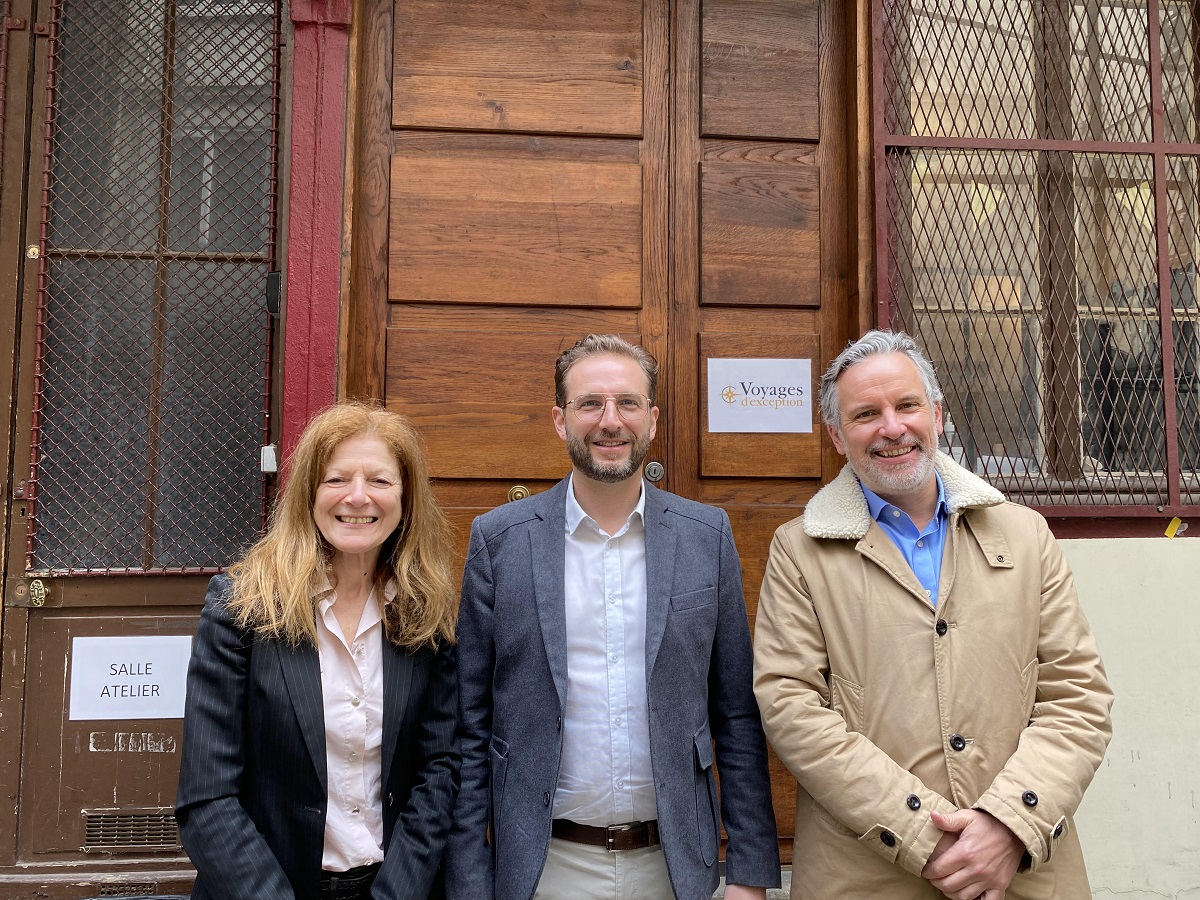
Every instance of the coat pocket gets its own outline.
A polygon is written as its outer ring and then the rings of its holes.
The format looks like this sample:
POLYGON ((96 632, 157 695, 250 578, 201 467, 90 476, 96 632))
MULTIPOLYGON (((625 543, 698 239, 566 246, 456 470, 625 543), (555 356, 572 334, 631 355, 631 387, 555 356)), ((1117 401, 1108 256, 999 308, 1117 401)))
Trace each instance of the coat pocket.
POLYGON ((865 717, 865 701, 863 689, 858 685, 832 672, 829 679, 830 701, 830 708, 841 715, 845 721, 849 730, 860 733, 865 733, 866 726, 865 717))
POLYGON ((706 866, 712 866, 716 860, 719 846, 719 819, 715 778, 713 768, 713 750, 710 726, 707 720, 694 735, 694 748, 696 765, 695 782, 695 799, 700 852, 706 866))
POLYGON ((670 605, 673 611, 681 611, 716 605, 717 591, 716 587, 707 587, 697 590, 690 591, 686 593, 675 595, 670 598, 670 605))
POLYGON ((497 846, 499 827, 502 813, 505 784, 508 764, 509 746, 502 738, 493 735, 490 747, 491 789, 492 811, 490 827, 492 848, 494 854, 497 846))

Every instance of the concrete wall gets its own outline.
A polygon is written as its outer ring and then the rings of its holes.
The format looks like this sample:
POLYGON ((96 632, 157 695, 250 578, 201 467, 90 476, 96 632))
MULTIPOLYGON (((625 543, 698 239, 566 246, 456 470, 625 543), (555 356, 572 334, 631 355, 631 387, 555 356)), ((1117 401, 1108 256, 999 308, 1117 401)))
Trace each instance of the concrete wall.
POLYGON ((1200 539, 1180 538, 1077 540, 1061 542, 1073 569, 1084 608, 1097 638, 1115 694, 1113 742, 1076 818, 1095 897, 1128 900, 1200 900, 1200 636, 1200 539))

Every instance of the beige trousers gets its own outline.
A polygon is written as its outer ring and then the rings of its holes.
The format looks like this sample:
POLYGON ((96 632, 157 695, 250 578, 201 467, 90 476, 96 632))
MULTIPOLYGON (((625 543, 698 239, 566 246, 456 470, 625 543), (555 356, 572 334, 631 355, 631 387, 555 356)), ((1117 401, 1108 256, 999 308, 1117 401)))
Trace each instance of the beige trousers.
POLYGON ((637 850, 610 852, 602 848, 551 838, 547 859, 533 900, 674 900, 661 846, 637 850))

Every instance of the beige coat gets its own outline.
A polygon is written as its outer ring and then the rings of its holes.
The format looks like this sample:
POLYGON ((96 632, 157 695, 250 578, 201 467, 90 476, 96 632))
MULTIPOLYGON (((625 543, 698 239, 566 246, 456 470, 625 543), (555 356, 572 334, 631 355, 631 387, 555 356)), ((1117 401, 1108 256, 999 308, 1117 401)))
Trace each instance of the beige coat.
POLYGON ((1111 734, 1111 694, 1092 634, 1080 608, 1069 568, 1040 514, 1008 501, 990 485, 938 454, 949 517, 936 611, 898 549, 871 517, 858 481, 848 467, 812 499, 803 516, 780 527, 774 538, 759 600, 755 636, 755 689, 769 741, 797 780, 792 898, 811 900, 926 900, 943 896, 919 875, 940 834, 929 813, 972 807, 985 810, 1007 825, 1027 848, 1030 869, 1017 875, 1005 897, 1063 900, 1092 897, 1072 817, 1103 756, 1111 734))

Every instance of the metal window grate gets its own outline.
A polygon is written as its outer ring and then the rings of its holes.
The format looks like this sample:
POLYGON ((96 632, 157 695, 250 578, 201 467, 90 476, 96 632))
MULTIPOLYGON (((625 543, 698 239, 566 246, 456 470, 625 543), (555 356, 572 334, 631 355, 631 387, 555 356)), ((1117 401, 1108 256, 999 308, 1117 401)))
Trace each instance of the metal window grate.
POLYGON ((913 332, 938 366, 946 392, 947 450, 1016 499, 1056 515, 1179 512, 1200 502, 1200 420, 1196 289, 1200 192, 1197 177, 1200 68, 1200 1, 1119 0, 874 0, 873 25, 881 36, 882 58, 875 58, 876 212, 880 322, 913 332))
POLYGON ((181 849, 175 817, 169 809, 133 810, 83 810, 85 840, 82 850, 129 851, 177 851, 181 849))
POLYGON ((1146 4, 1099 2, 1036 2, 1007 0, 887 0, 882 25, 884 80, 892 89, 886 96, 883 119, 890 133, 919 136, 1027 139, 1046 136, 1039 127, 1047 120, 1059 120, 1066 126, 1060 137, 1080 140, 1145 141, 1151 138, 1146 4))
POLYGON ((275 3, 254 0, 59 0, 52 5, 39 277, 28 570, 65 574, 207 571, 226 564, 254 537, 265 519, 265 482, 258 469, 258 447, 267 440, 271 327, 263 302, 267 273, 274 268, 279 112, 280 17, 275 3))

